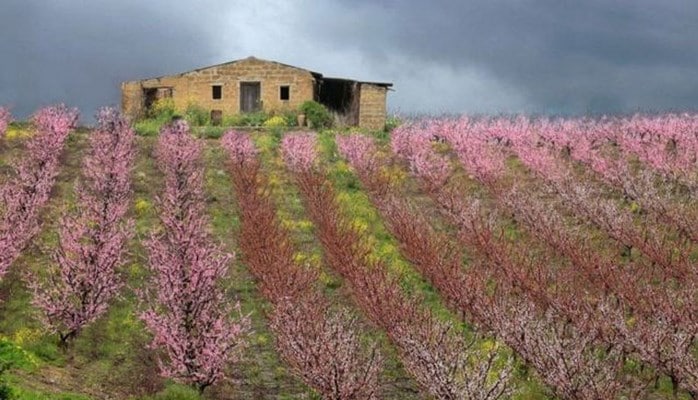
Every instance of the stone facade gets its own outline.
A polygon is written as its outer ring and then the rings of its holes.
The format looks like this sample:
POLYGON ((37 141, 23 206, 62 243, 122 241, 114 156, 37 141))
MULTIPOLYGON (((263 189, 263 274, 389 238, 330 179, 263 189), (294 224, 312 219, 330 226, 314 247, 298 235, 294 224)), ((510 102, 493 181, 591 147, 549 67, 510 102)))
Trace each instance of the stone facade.
POLYGON ((359 116, 359 126, 365 128, 373 130, 379 130, 385 128, 386 118, 386 100, 388 88, 384 86, 368 83, 362 83, 360 87, 359 116))
MULTIPOLYGON (((323 75, 311 71, 275 62, 249 57, 249 58, 169 76, 122 83, 122 109, 125 114, 134 119, 143 116, 150 104, 157 99, 164 97, 171 97, 177 112, 183 112, 189 105, 194 104, 211 112, 222 113, 223 117, 237 114, 254 102, 256 107, 266 112, 270 112, 296 109, 306 100, 317 100, 317 89, 323 75), (250 85, 259 87, 259 93, 245 93, 241 102, 241 91, 247 91, 250 85)), ((371 129, 382 129, 385 123, 387 84, 375 84, 361 83, 360 97, 359 126, 371 129)))
POLYGON ((125 82, 121 84, 122 98, 122 112, 133 119, 136 119, 142 116, 145 108, 144 103, 144 96, 143 89, 140 82, 125 82))

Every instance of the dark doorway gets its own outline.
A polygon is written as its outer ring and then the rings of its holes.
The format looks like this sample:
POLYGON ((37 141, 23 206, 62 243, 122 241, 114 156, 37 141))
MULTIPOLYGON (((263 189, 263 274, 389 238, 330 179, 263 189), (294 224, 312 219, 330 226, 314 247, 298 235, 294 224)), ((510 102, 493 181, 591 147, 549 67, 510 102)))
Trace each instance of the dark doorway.
POLYGON ((319 102, 326 106, 330 110, 335 112, 343 117, 346 123, 357 126, 358 122, 360 91, 358 82, 350 80, 333 78, 324 78, 319 86, 318 97, 319 102))
POLYGON ((251 112, 255 112, 261 110, 261 103, 260 99, 261 91, 261 87, 260 82, 240 82, 240 111, 244 113, 251 112))
POLYGON ((170 87, 158 87, 156 88, 144 88, 144 105, 146 110, 151 110, 154 103, 162 99, 172 98, 173 94, 173 89, 170 87))

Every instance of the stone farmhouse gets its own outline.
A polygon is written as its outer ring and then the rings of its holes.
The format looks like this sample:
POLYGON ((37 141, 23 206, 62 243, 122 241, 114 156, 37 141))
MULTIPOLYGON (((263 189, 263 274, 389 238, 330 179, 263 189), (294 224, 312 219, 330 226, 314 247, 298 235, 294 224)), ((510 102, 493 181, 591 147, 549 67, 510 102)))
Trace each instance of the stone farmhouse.
POLYGON ((209 111, 212 121, 219 121, 226 115, 259 111, 270 112, 296 109, 307 100, 318 101, 334 113, 347 125, 371 129, 382 129, 385 125, 387 92, 392 87, 392 83, 371 82, 325 77, 320 73, 276 62, 250 57, 178 74, 122 83, 122 109, 125 114, 134 119, 142 116, 155 101, 165 98, 172 98, 176 110, 181 113, 192 103, 209 111))

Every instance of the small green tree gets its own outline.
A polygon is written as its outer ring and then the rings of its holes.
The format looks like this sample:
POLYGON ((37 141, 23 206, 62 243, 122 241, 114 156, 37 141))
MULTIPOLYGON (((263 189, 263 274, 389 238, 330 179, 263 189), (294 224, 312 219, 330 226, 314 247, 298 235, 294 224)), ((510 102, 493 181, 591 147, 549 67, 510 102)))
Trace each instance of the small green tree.
POLYGON ((314 128, 328 128, 332 126, 333 120, 332 116, 325 106, 315 101, 310 100, 303 103, 300 107, 300 112, 306 115, 307 119, 314 128))
POLYGON ((162 98, 157 100, 152 104, 148 110, 147 117, 151 119, 161 120, 164 121, 171 120, 175 113, 175 109, 174 100, 171 98, 162 98))
POLYGON ((207 126, 210 122, 210 115, 205 108, 202 107, 195 103, 190 103, 184 113, 184 117, 191 126, 207 126))

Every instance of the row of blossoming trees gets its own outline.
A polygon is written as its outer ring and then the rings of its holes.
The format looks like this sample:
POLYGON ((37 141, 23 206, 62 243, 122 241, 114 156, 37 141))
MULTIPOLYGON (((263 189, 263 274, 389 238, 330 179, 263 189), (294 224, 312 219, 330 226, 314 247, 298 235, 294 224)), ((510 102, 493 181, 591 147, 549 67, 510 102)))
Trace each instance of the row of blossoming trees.
POLYGON ((164 192, 158 198, 159 215, 163 230, 155 234, 146 242, 153 281, 142 296, 148 309, 140 316, 154 336, 153 345, 164 349, 165 357, 159 361, 164 376, 191 383, 202 391, 222 377, 227 363, 239 359, 250 323, 249 317, 241 314, 240 305, 225 298, 221 282, 225 276, 233 255, 224 253, 210 235, 205 210, 203 182, 204 168, 201 142, 190 135, 186 123, 181 121, 165 127, 158 138, 156 158, 165 178, 164 192), (234 320, 230 318, 233 309, 239 316, 234 320))
POLYGON ((357 325, 357 319, 349 314, 347 310, 333 310, 329 301, 322 293, 317 282, 318 271, 294 261, 294 250, 287 231, 278 220, 273 200, 261 169, 260 159, 249 135, 237 132, 229 132, 222 139, 230 160, 229 165, 240 208, 241 230, 239 237, 239 246, 243 254, 243 260, 258 282, 259 291, 274 306, 269 315, 271 329, 275 335, 278 351, 294 372, 326 399, 374 399, 380 396, 378 377, 382 367, 382 358, 374 345, 362 346, 357 325))
MULTIPOLYGON (((282 142, 280 152, 312 223, 327 266, 345 281, 353 302, 366 319, 332 303, 318 283, 318 270, 296 262, 290 234, 277 217, 276 206, 258 153, 248 133, 228 132, 222 140, 240 212, 239 255, 270 307, 267 317, 280 356, 298 377, 326 399, 380 399, 384 355, 361 332, 373 329, 383 330, 401 363, 426 394, 439 399, 508 399, 515 390, 514 358, 529 366, 557 397, 568 399, 645 398, 662 376, 670 378, 674 388, 698 397, 698 362, 694 356, 698 326, 698 271, 696 267, 698 171, 698 117, 683 114, 596 120, 558 120, 514 118, 426 120, 403 125, 392 133, 389 150, 363 135, 337 136, 336 142, 405 258, 438 292, 452 315, 436 315, 419 295, 403 290, 401 276, 373 254, 370 244, 343 211, 313 133, 289 133, 282 142), (463 334, 457 318, 475 328, 475 334, 463 334), (409 181, 394 173, 405 167, 412 175, 409 181)), ((138 291, 140 315, 160 354, 160 373, 203 390, 223 378, 226 365, 240 359, 250 323, 235 300, 226 298, 222 285, 234 256, 223 252, 209 232, 204 199, 203 143, 192 136, 183 122, 164 126, 154 152, 165 183, 157 200, 160 225, 146 242, 151 280, 138 291)), ((124 265, 134 226, 129 214, 136 141, 129 123, 113 109, 100 111, 75 191, 79 207, 64 214, 50 269, 24 274, 45 323, 67 347, 86 325, 100 318, 124 285, 118 269, 124 265)), ((77 121, 76 111, 53 106, 35 114, 36 134, 28 140, 25 154, 0 192, 0 273, 4 274, 40 229, 42 212, 56 179, 65 140, 77 121)), ((0 109, 0 135, 12 118, 5 109, 0 109)))
MULTIPOLYGON (((560 121, 512 119, 429 121, 402 127, 391 136, 391 148, 402 159, 457 233, 455 238, 468 250, 473 265, 461 280, 474 279, 491 285, 489 307, 476 309, 479 299, 460 299, 468 295, 454 292, 455 274, 444 282, 444 271, 429 277, 438 289, 477 324, 491 330, 535 368, 557 394, 565 398, 640 398, 659 374, 670 377, 675 390, 682 388, 695 397, 698 365, 694 356, 696 332, 696 289, 695 238, 690 229, 696 220, 696 149, 698 126, 691 116, 664 116, 656 118, 602 121, 560 121), (451 151, 448 155, 435 150, 433 141, 447 141, 451 151), (635 360, 650 369, 629 370, 627 360, 635 360), (510 307, 509 315, 501 319, 495 314, 503 313, 510 307), (458 171, 447 155, 457 158, 458 171)), ((365 154, 376 154, 362 149, 359 157, 348 150, 344 150, 369 186, 371 176, 365 154)), ((390 207, 383 212, 388 222, 396 219, 390 207)), ((393 230, 400 236, 399 218, 393 230)), ((347 147, 366 149, 365 143, 347 147)))
MULTIPOLYGON (((194 385, 201 391, 222 377, 224 367, 239 356, 249 324, 248 316, 231 319, 231 310, 240 308, 225 299, 221 285, 232 257, 220 250, 208 233, 203 197, 203 175, 202 144, 191 136, 185 124, 174 124, 164 128, 157 144, 157 161, 165 177, 164 193, 158 198, 162 233, 155 233, 147 243, 152 281, 139 292, 143 310, 139 315, 153 335, 153 346, 161 349, 160 374, 194 385)), ((106 108, 97 113, 97 128, 89 135, 89 147, 83 161, 81 177, 75 185, 76 207, 65 212, 58 224, 58 245, 50 254, 53 262, 46 271, 30 270, 24 275, 46 327, 59 335, 61 345, 67 348, 86 326, 104 315, 124 284, 120 269, 125 263, 128 244, 133 235, 134 222, 128 215, 132 199, 131 177, 136 153, 135 134, 128 121, 114 109, 106 108)), ((60 160, 67 137, 78 121, 77 111, 58 106, 41 109, 33 118, 36 133, 27 141, 25 155, 16 163, 14 175, 3 185, 0 227, 0 272, 2 276, 40 230, 42 209, 48 202, 60 168, 60 160)))
MULTIPOLYGON (((33 119, 36 126, 36 134, 27 142, 25 155, 13 165, 14 174, 0 189, 0 199, 2 199, 2 214, 0 218, 0 277, 4 276, 9 267, 38 232, 40 227, 40 212, 48 202, 60 168, 60 158, 67 138, 77 121, 77 111, 61 106, 45 108, 37 112, 33 119)), ((0 114, 2 120, 0 133, 4 133, 10 118, 9 113, 3 109, 0 114)))
POLYGON ((309 215, 317 229, 317 236, 323 248, 328 265, 344 279, 351 288, 356 303, 370 320, 385 331, 388 337, 397 350, 399 358, 407 370, 426 392, 439 399, 460 399, 464 398, 495 399, 506 397, 511 393, 510 381, 511 365, 505 360, 500 363, 495 349, 484 350, 465 339, 450 323, 441 321, 426 308, 420 298, 409 295, 402 290, 399 278, 390 274, 384 262, 371 257, 371 250, 358 232, 342 214, 331 184, 320 166, 315 134, 296 134, 286 136, 282 142, 282 155, 299 188, 309 215))

